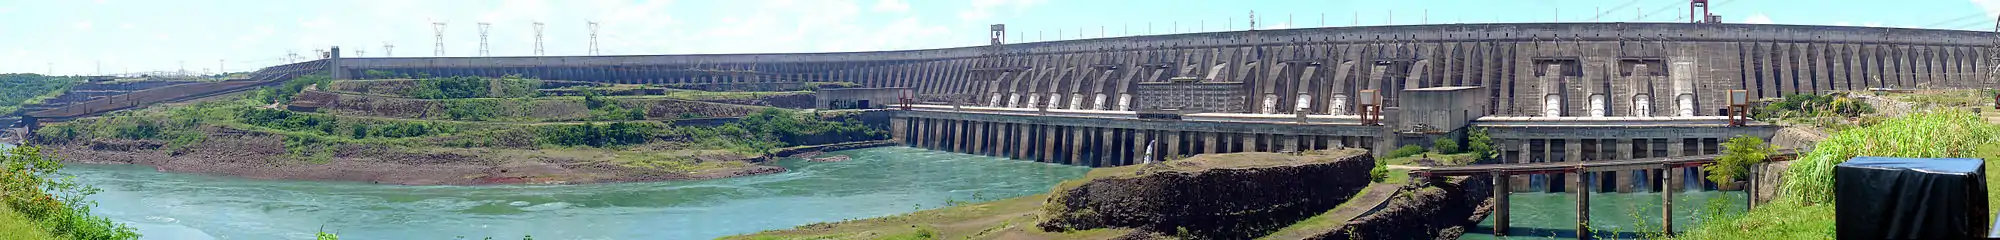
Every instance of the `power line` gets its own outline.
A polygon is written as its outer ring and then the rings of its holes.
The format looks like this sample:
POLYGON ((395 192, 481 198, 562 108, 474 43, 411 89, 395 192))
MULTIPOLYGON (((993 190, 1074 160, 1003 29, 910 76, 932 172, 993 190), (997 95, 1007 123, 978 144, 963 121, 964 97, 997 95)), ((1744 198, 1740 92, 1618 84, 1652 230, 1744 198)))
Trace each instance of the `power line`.
POLYGON ((385 57, 393 57, 393 51, 394 45, 391 44, 387 42, 383 42, 383 48, 385 53, 385 57))
POLYGON ((433 22, 434 34, 435 39, 434 52, 434 56, 438 56, 441 57, 445 55, 444 40, 443 34, 445 28, 447 24, 444 22, 433 22))
POLYGON ((533 23, 533 27, 535 39, 534 48, 534 54, 538 56, 544 55, 543 38, 544 27, 544 23, 538 21, 533 23))
POLYGON ((601 53, 599 49, 598 40, 598 33, 600 24, 595 21, 587 21, 587 25, 589 29, 589 48, 588 50, 590 55, 598 55, 601 53))
POLYGON ((482 56, 490 56, 490 50, 488 42, 488 34, 490 27, 490 23, 486 22, 477 22, 479 33, 479 54, 482 56))

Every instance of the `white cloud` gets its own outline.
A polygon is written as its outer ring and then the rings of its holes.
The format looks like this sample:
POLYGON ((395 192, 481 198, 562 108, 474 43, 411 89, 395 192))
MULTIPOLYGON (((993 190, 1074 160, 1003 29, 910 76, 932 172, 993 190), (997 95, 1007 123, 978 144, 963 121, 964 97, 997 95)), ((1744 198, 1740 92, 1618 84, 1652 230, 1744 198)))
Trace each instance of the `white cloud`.
POLYGON ((1840 21, 1832 23, 1832 25, 1837 26, 1853 26, 1853 24, 1849 22, 1843 21, 1840 21))
POLYGON ((94 24, 90 21, 80 21, 73 24, 72 23, 72 27, 77 30, 86 31, 92 30, 94 28, 94 24))
POLYGON ((878 0, 876 4, 873 6, 872 10, 880 12, 902 13, 908 11, 910 7, 907 1, 903 0, 878 0))
POLYGON ((1742 23, 1755 24, 1771 24, 1774 22, 1768 16, 1762 13, 1757 13, 1749 16, 1744 19, 1742 23))
POLYGON ((126 23, 124 24, 120 24, 118 27, 119 29, 124 30, 130 30, 135 28, 134 24, 126 23))
POLYGON ((1985 11, 1989 17, 1996 16, 2000 16, 2000 0, 1971 0, 1971 2, 1979 7, 1985 11))
POLYGON ((1003 7, 1011 7, 1011 10, 1018 11, 1045 1, 1043 0, 973 0, 970 9, 959 12, 959 16, 962 20, 970 22, 984 21, 992 17, 995 11, 1003 7))

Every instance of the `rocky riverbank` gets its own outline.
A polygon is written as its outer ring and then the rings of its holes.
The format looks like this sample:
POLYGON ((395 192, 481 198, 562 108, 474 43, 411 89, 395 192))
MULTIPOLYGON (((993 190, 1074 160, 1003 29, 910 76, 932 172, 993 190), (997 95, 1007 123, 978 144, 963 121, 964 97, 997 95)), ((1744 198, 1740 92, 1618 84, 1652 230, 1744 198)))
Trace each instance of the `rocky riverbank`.
POLYGON ((304 160, 287 153, 282 136, 247 133, 211 134, 204 142, 180 149, 171 149, 166 142, 147 140, 95 140, 77 143, 49 145, 44 150, 67 161, 88 164, 138 164, 152 166, 161 171, 242 177, 257 179, 334 181, 347 181, 407 185, 565 184, 711 179, 785 172, 782 167, 753 164, 755 156, 721 153, 695 154, 691 156, 697 164, 673 168, 646 167, 619 161, 625 156, 618 151, 586 149, 545 149, 539 150, 464 148, 405 149, 400 147, 354 144, 337 147, 327 160, 304 160))
POLYGON ((1335 229, 1306 239, 1457 239, 1487 217, 1493 210, 1491 178, 1486 176, 1444 178, 1433 182, 1415 182, 1399 190, 1396 197, 1374 213, 1358 217, 1335 229))

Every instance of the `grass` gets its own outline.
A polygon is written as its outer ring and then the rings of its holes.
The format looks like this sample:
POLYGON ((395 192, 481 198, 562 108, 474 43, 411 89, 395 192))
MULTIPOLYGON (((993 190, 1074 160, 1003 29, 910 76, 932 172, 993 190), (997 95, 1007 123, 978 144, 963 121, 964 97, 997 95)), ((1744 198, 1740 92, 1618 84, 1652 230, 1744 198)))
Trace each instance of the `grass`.
POLYGON ((29 240, 52 239, 58 239, 34 222, 23 215, 11 209, 4 204, 0 204, 0 239, 29 240))
POLYGON ((1973 157, 1977 153, 1973 148, 2000 141, 2000 125, 1995 125, 1969 112, 1960 110, 1946 110, 1933 112, 1923 112, 1888 120, 1876 125, 1842 131, 1817 144, 1813 151, 1802 156, 1785 174, 1780 199, 1802 202, 1832 204, 1833 166, 1856 156, 1877 156, 1931 158, 1956 158, 1973 157))
POLYGON ((1397 188, 1403 184, 1371 184, 1346 201, 1322 213, 1280 229, 1258 239, 1298 239, 1326 232, 1344 225, 1348 221, 1366 212, 1353 212, 1354 215, 1337 214, 1340 210, 1352 207, 1361 207, 1353 204, 1368 204, 1357 202, 1365 194, 1378 188, 1397 188))
MULTIPOLYGON (((2000 126, 1991 122, 1996 119, 1956 109, 1947 109, 1942 111, 1919 113, 1886 121, 1880 124, 1840 132, 1817 145, 1814 150, 1795 162, 1786 173, 1781 195, 1774 201, 1764 204, 1746 214, 1737 216, 1723 216, 1707 221, 1678 237, 1688 239, 1832 239, 1835 233, 1835 199, 1831 197, 1832 166, 1855 156, 1923 157, 1928 158, 1981 158, 1988 170, 2000 168, 2000 126)), ((2000 177, 1989 173, 1986 177, 1988 209, 2000 209, 2000 185, 1990 183, 2000 181, 2000 177)), ((1988 219, 1996 216, 1989 210, 1988 219)))
POLYGON ((1708 221, 1682 233, 1678 238, 1684 239, 1833 239, 1835 231, 1834 226, 1834 207, 1828 204, 1806 205, 1794 202, 1776 201, 1768 204, 1762 204, 1747 214, 1708 221))

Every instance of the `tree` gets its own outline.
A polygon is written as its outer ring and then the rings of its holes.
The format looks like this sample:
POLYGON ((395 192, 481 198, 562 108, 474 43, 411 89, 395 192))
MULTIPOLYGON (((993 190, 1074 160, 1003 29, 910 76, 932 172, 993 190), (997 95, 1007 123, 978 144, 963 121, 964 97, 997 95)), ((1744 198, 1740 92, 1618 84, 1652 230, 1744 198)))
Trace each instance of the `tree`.
POLYGON ((1486 159, 1497 155, 1491 139, 1484 128, 1474 128, 1468 130, 1467 135, 1468 142, 1466 151, 1476 153, 1477 159, 1486 159))
POLYGON ((1717 158, 1715 163, 1706 164, 1704 169, 1708 174, 1707 179, 1723 186, 1733 186, 1735 181, 1747 177, 1750 166, 1764 162, 1771 155, 1776 153, 1774 146, 1767 144, 1760 138, 1742 135, 1731 139, 1723 144, 1723 155, 1717 158))

